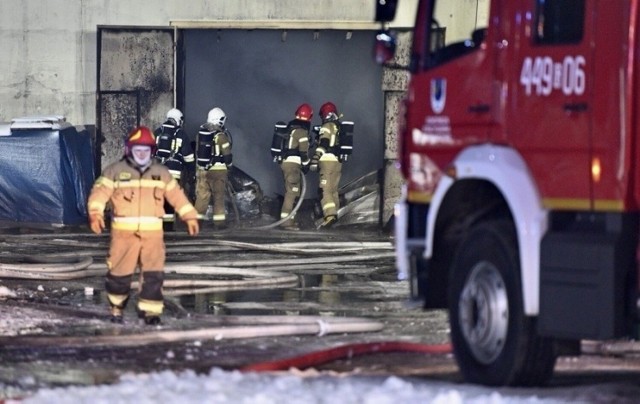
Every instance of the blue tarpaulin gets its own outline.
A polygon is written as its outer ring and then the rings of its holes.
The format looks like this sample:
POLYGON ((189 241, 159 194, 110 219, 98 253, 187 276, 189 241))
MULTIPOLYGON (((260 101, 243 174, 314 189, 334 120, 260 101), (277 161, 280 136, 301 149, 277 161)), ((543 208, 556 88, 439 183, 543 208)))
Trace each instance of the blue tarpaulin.
POLYGON ((86 201, 95 177, 94 173, 93 154, 90 134, 82 127, 75 127, 65 123, 64 125, 51 125, 47 127, 22 128, 17 124, 12 124, 10 131, 0 136, 0 221, 50 225, 74 225, 86 223, 87 217, 86 201))

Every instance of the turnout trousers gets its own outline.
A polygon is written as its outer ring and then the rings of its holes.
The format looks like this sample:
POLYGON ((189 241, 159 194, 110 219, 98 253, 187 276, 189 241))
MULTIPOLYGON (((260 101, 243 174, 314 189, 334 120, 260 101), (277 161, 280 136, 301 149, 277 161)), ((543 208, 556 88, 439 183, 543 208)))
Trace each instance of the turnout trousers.
POLYGON ((162 289, 164 279, 165 247, 162 231, 153 231, 137 232, 112 229, 111 241, 107 261, 108 272, 105 285, 110 305, 116 312, 124 309, 128 300, 134 273, 136 268, 140 268, 140 282, 138 304, 138 311, 147 315, 160 315, 164 309, 162 289))
MULTIPOLYGON (((292 211, 297 199, 301 194, 301 175, 300 164, 296 162, 284 161, 281 165, 284 181, 285 191, 280 218, 282 219, 288 216, 292 211)), ((293 224, 294 221, 292 216, 285 224, 293 224)))
POLYGON ((200 216, 206 213, 210 200, 213 199, 213 222, 224 223, 226 219, 225 208, 225 199, 228 171, 226 167, 223 169, 200 170, 197 175, 196 196, 195 208, 200 216))
POLYGON ((337 212, 339 208, 339 197, 338 188, 341 176, 341 170, 342 164, 338 161, 329 160, 325 161, 321 159, 319 162, 319 172, 320 176, 319 183, 321 198, 321 204, 324 218, 331 216, 337 216, 337 212))

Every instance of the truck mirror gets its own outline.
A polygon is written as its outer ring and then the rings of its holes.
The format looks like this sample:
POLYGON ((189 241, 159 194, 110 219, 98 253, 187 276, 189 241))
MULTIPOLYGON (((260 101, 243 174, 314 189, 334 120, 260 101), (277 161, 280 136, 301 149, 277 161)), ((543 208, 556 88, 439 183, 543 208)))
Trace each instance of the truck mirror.
POLYGON ((391 60, 395 56, 396 46, 396 39, 395 35, 392 31, 386 30, 381 30, 376 34, 376 38, 374 48, 374 58, 377 64, 381 64, 385 63, 391 60))
POLYGON ((375 20, 378 22, 389 22, 394 20, 396 12, 397 6, 397 0, 376 0, 376 9, 375 20))

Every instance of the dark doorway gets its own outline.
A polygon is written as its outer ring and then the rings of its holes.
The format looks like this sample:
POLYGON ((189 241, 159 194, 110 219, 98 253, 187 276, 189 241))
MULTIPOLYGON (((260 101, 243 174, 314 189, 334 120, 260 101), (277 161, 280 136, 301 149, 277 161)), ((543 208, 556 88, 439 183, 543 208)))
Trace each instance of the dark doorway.
MULTIPOLYGON (((291 120, 296 107, 303 102, 311 104, 314 110, 313 124, 319 124, 318 111, 321 104, 327 101, 334 102, 345 120, 355 121, 354 151, 350 160, 343 165, 342 184, 383 167, 384 131, 384 100, 381 86, 382 68, 374 62, 371 53, 373 31, 319 30, 269 30, 204 29, 181 31, 185 59, 180 62, 184 92, 179 94, 179 99, 184 101, 185 125, 190 136, 195 137, 198 126, 206 120, 207 112, 217 105, 227 113, 227 124, 233 136, 234 164, 258 181, 265 195, 283 192, 281 172, 270 156, 271 138, 275 122, 291 120)), ((317 185, 317 175, 312 173, 306 177, 309 185, 307 197, 315 196, 317 185)))

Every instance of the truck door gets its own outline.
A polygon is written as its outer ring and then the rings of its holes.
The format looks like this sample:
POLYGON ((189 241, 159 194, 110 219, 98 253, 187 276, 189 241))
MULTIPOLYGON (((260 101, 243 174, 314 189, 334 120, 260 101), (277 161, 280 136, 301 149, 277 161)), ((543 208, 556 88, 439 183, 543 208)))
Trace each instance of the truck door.
POLYGON ((493 88, 495 59, 491 56, 494 48, 489 45, 488 31, 490 2, 498 4, 499 0, 435 0, 420 2, 413 49, 412 103, 419 116, 407 117, 413 122, 408 122, 413 128, 413 142, 418 146, 423 145, 451 147, 454 138, 472 142, 486 141, 493 119, 493 107, 494 93, 493 88), (420 36, 420 32, 430 32, 430 36, 420 36))
POLYGON ((587 19, 594 14, 595 0, 519 0, 519 9, 516 13, 515 39, 509 49, 511 70, 508 74, 509 92, 506 113, 506 134, 522 154, 532 171, 543 197, 543 205, 549 209, 578 210, 591 209, 591 169, 590 148, 591 134, 590 111, 593 107, 591 102, 593 59, 591 41, 595 24, 587 19))

